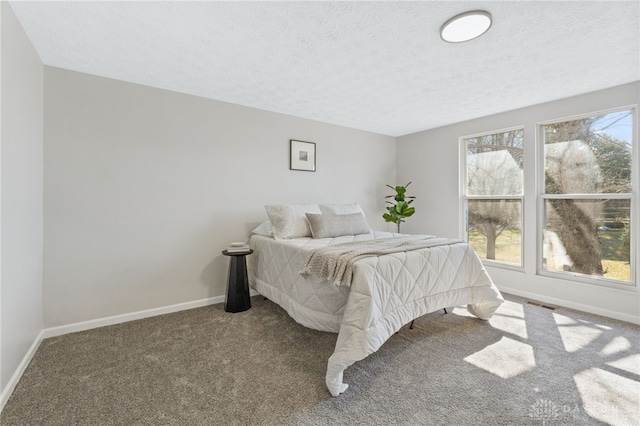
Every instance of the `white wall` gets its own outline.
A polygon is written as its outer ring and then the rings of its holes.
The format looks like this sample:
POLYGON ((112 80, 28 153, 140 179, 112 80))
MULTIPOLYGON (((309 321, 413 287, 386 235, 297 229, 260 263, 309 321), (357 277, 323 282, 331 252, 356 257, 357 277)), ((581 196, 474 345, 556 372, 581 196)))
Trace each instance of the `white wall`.
POLYGON ((45 147, 44 151, 45 203, 44 323, 47 328, 224 295, 229 259, 220 254, 229 242, 248 239, 251 230, 266 218, 265 203, 360 202, 373 227, 387 229, 381 217, 384 207, 385 184, 395 181, 395 138, 327 124, 45 66, 45 147), (317 172, 289 171, 289 138, 317 143, 317 172))
MULTIPOLYGON (((417 213, 403 225, 403 231, 418 233, 429 233, 458 238, 462 218, 459 189, 459 137, 473 134, 516 126, 525 126, 525 173, 529 174, 535 169, 535 131, 537 122, 561 118, 640 103, 640 81, 622 86, 459 123, 398 138, 397 145, 397 160, 398 182, 413 181, 410 192, 417 197, 415 204, 417 213)), ((627 290, 619 290, 565 280, 536 276, 536 220, 536 206, 534 181, 528 180, 525 187, 524 228, 525 248, 524 273, 492 267, 486 267, 499 288, 520 295, 629 321, 640 322, 640 299, 637 287, 627 290)), ((636 252, 636 264, 640 266, 640 255, 636 252)), ((639 184, 637 175, 634 185, 636 193, 639 184)), ((634 237, 640 239, 637 228, 634 237)))
POLYGON ((1 205, 1 225, 0 348, 0 376, 1 402, 5 403, 16 381, 10 382, 39 336, 43 325, 42 311, 43 289, 42 275, 43 255, 43 66, 7 2, 1 2, 1 205))

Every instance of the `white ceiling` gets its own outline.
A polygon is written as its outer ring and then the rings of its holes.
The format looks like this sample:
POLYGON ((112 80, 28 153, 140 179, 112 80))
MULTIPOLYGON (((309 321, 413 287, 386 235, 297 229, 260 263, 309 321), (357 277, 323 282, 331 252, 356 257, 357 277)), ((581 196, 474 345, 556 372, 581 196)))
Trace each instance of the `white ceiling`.
POLYGON ((640 1, 619 2, 547 1, 301 2, 9 2, 45 65, 53 66, 390 135, 398 136, 504 111, 640 80, 640 1), (439 39, 439 27, 453 15, 473 9, 488 10, 494 17, 493 27, 483 36, 468 43, 450 44, 439 39))

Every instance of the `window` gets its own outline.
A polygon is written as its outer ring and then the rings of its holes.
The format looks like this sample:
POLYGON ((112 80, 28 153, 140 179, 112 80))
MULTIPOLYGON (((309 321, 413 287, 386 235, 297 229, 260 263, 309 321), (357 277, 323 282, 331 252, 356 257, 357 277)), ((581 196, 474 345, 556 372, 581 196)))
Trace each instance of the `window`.
POLYGON ((549 122, 541 125, 539 130, 542 149, 538 152, 544 169, 540 174, 542 193, 540 198, 542 231, 540 235, 540 269, 542 273, 562 274, 588 280, 598 279, 628 284, 632 284, 631 252, 633 248, 631 235, 637 225, 631 221, 636 216, 632 209, 634 202, 632 187, 633 161, 634 109, 620 110, 580 117, 566 121, 549 122))
POLYGON ((466 172, 464 180, 463 197, 466 219, 464 235, 482 259, 514 266, 522 266, 523 159, 523 128, 515 128, 461 138, 464 153, 463 160, 466 172))

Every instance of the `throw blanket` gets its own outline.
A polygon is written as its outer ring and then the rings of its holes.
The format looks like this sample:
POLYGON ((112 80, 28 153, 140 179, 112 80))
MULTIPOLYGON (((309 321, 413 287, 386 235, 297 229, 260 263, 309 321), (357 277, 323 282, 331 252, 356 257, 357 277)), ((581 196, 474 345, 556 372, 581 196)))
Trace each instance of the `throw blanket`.
POLYGON ((333 285, 350 287, 353 274, 353 263, 363 258, 421 249, 444 245, 456 244, 463 241, 453 239, 441 238, 430 236, 407 236, 409 237, 388 238, 346 243, 323 247, 313 250, 306 260, 300 274, 304 275, 313 274, 319 277, 333 281, 333 285))

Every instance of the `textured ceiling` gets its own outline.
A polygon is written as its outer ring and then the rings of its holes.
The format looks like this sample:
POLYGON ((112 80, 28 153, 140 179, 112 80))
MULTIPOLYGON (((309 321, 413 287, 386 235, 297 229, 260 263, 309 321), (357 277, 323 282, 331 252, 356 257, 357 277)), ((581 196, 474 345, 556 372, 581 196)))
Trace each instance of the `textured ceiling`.
POLYGON ((640 80, 640 2, 539 1, 300 2, 9 2, 45 65, 53 66, 390 135, 398 136, 486 115, 640 80), (439 38, 439 27, 453 15, 472 9, 487 9, 494 17, 493 27, 483 36, 466 44, 448 44, 439 38))

